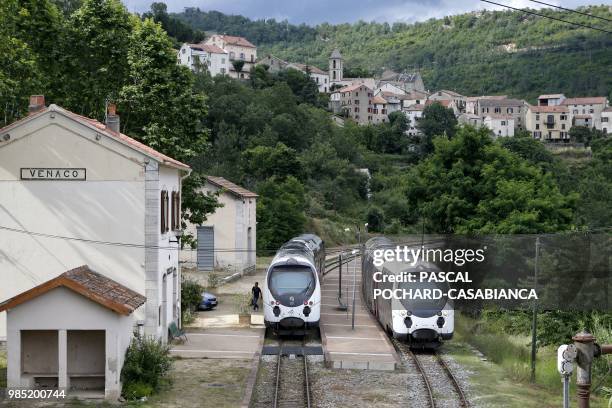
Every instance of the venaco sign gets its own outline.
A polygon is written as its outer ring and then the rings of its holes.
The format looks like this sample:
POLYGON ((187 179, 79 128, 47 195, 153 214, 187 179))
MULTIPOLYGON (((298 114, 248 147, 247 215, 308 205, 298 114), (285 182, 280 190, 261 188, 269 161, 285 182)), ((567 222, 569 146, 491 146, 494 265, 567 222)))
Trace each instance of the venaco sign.
POLYGON ((21 168, 21 179, 24 180, 86 180, 86 168, 21 168))

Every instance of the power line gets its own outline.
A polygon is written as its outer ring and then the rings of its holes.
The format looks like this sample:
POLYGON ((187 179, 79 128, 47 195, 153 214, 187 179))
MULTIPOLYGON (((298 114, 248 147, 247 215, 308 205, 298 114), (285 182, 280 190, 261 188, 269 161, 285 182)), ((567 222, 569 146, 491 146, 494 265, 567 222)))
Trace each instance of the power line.
POLYGON ((543 14, 506 5, 488 0, 480 0, 480 1, 491 4, 496 5, 510 9, 537 16, 557 21, 576 26, 590 29, 607 33, 612 35, 612 31, 597 27, 591 26, 584 24, 549 16, 543 14))
POLYGON ((608 19, 608 18, 579 11, 548 3, 536 0, 529 0, 529 1, 552 7, 582 15, 590 17, 596 18, 610 22, 612 22, 612 19, 608 19))
MULTIPOLYGON (((144 249, 163 249, 172 250, 181 249, 174 246, 166 246, 139 244, 134 243, 120 242, 105 241, 58 235, 31 231, 3 226, 0 226, 0 230, 4 230, 12 232, 24 234, 32 236, 55 239, 59 239, 100 245, 144 249)), ((281 248, 260 248, 256 249, 240 248, 214 248, 211 252, 222 253, 244 253, 262 251, 267 251, 269 252, 276 251, 281 248)), ((328 255, 344 251, 345 249, 330 248, 327 252, 328 255)), ((182 251, 195 251, 195 249, 189 248, 183 248, 182 251)))

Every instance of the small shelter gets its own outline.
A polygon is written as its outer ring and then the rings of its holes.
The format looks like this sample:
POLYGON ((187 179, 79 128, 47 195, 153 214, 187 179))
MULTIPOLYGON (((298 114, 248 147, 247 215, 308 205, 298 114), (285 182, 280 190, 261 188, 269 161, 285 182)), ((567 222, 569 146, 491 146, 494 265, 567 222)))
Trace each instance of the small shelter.
POLYGON ((0 304, 0 311, 7 311, 7 348, 8 354, 7 387, 34 389, 54 388, 65 389, 72 395, 117 399, 121 392, 120 375, 126 352, 133 334, 132 312, 145 303, 145 297, 83 265, 71 270, 20 294, 0 304))

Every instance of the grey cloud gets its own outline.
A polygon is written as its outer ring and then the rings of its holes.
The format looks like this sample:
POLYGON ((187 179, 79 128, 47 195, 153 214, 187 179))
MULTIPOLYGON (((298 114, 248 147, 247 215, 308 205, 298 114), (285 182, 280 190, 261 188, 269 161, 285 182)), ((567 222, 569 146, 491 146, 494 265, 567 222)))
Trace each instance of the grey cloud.
MULTIPOLYGON (((165 0, 170 11, 182 11, 184 7, 198 7, 203 11, 216 10, 229 14, 239 14, 253 19, 272 18, 279 20, 287 19, 289 22, 297 24, 302 23, 313 25, 325 22, 334 23, 351 23, 359 20, 385 22, 393 22, 400 21, 407 22, 420 21, 481 9, 501 8, 476 0, 239 0, 235 1, 219 0, 165 0)), ((142 12, 147 10, 152 0, 123 0, 127 7, 132 11, 142 12)), ((495 0, 497 2, 519 8, 526 7, 537 8, 541 5, 525 0, 495 0)), ((593 2, 586 0, 548 0, 548 2, 570 8, 588 4, 593 2)))

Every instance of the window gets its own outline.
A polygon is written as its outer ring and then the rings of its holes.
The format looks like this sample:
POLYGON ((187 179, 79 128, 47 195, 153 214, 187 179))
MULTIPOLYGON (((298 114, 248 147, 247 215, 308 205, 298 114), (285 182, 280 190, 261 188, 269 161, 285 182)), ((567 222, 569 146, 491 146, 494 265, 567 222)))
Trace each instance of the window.
POLYGON ((540 120, 540 115, 538 114, 536 114, 535 120, 538 121, 540 120))
POLYGON ((233 60, 235 58, 235 54, 232 50, 232 52, 230 52, 229 56, 230 60, 233 60))
POLYGON ((608 117, 602 117, 601 120, 601 122, 606 123, 610 120, 609 119, 608 117))
POLYGON ((536 124, 535 127, 536 130, 539 130, 540 126, 539 124, 536 124))
POLYGON ((511 108, 507 108, 507 113, 513 113, 513 108, 509 107, 511 108))
POLYGON ((506 121, 501 121, 501 125, 504 126, 506 126, 506 121))
POLYGON ((359 112, 359 108, 357 107, 355 107, 354 110, 354 112, 359 112))
POLYGON ((334 81, 336 78, 336 71, 333 71, 332 74, 334 81))
POLYGON ((578 109, 574 109, 573 112, 573 114, 578 114, 578 109))
POLYGON ((169 227, 168 223, 169 219, 169 199, 167 190, 161 190, 161 220, 160 224, 161 228, 161 233, 163 234, 169 231, 169 227))
POLYGON ((497 107, 494 108, 494 113, 501 113, 501 108, 497 107))
POLYGON ((357 92, 355 92, 355 97, 358 97, 359 95, 359 93, 357 92))
POLYGON ((567 116, 565 115, 561 115, 560 118, 560 120, 566 120, 567 118, 567 116))
POLYGON ((183 55, 184 54, 186 53, 186 49, 184 47, 182 50, 183 55))
MULTIPOLYGON (((333 69, 336 69, 336 60, 333 60, 333 69)), ((335 71, 334 73, 334 79, 335 77, 335 71)))
POLYGON ((240 53, 240 59, 243 60, 245 59, 245 54, 244 53, 240 53))
POLYGON ((250 56, 250 61, 253 62, 254 62, 254 56, 252 53, 250 56))
POLYGON ((592 114, 594 113, 594 109, 589 109, 589 113, 592 114))
POLYGON ((564 125, 563 123, 561 127, 563 128, 561 129, 563 129, 567 128, 566 127, 565 123, 564 125))
POLYGON ((359 100, 355 99, 357 100, 354 100, 354 104, 358 105, 359 104, 359 100))
POLYGON ((327 78, 324 78, 324 83, 327 84, 328 80, 327 78))

